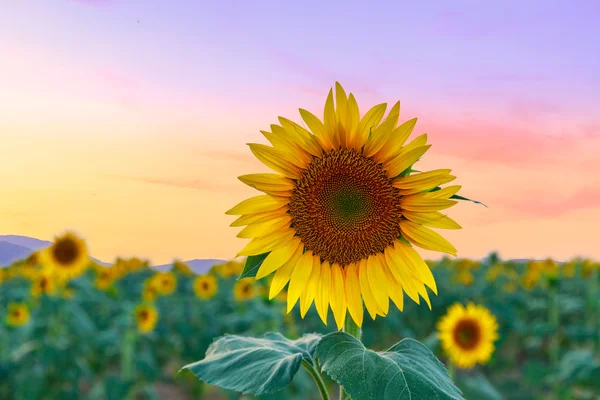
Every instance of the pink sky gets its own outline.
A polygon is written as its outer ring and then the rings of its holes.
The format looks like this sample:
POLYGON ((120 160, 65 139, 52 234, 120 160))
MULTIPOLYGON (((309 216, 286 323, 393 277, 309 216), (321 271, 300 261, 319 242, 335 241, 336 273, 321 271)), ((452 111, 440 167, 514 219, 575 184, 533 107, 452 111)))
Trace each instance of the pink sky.
POLYGON ((298 107, 320 114, 329 88, 338 80, 355 95, 363 112, 375 103, 401 101, 401 121, 419 117, 415 133, 428 133, 432 146, 420 168, 452 168, 464 196, 478 198, 490 208, 463 202, 449 212, 465 229, 444 233, 458 249, 459 256, 479 258, 496 249, 504 258, 551 257, 561 260, 577 256, 600 258, 595 222, 600 221, 600 75, 598 8, 594 1, 554 2, 504 2, 493 5, 467 1, 429 5, 333 6, 310 2, 282 5, 278 2, 193 2, 101 0, 76 0, 42 3, 31 0, 4 5, 0 18, 0 234, 19 234, 45 239, 72 228, 86 238, 95 257, 110 261, 116 256, 142 256, 160 264, 178 258, 232 258, 244 244, 223 212, 254 192, 235 179, 239 175, 267 170, 248 151, 247 142, 264 142, 261 133, 281 115, 299 122, 298 107))

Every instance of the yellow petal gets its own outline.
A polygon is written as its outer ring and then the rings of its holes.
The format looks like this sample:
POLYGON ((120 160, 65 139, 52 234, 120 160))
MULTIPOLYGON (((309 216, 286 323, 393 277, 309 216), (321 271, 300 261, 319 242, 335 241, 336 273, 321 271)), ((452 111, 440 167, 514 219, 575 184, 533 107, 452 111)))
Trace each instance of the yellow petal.
POLYGON ((296 142, 298 146, 302 148, 308 153, 318 157, 322 155, 322 149, 317 138, 302 126, 288 119, 279 116, 279 122, 287 134, 290 135, 292 141, 296 142))
POLYGON ((425 194, 426 197, 431 198, 439 198, 448 199, 459 191, 461 187, 460 185, 453 185, 433 192, 429 192, 425 194))
POLYGON ((403 261, 399 254, 397 254, 397 249, 393 246, 388 246, 385 251, 385 255, 388 268, 406 293, 415 303, 420 304, 419 294, 413 282, 418 279, 408 271, 408 266, 403 261))
POLYGON ((360 119, 360 115, 358 105, 356 100, 352 93, 348 97, 346 118, 345 125, 347 135, 346 140, 346 144, 348 148, 353 148, 357 150, 359 149, 356 139, 357 135, 357 129, 360 119))
POLYGON ((292 274, 299 260, 302 255, 304 250, 304 246, 300 245, 290 259, 277 269, 272 281, 271 280, 269 295, 269 299, 272 299, 279 294, 289 281, 292 274))
POLYGON ((246 199, 225 213, 227 215, 238 215, 260 213, 276 210, 289 203, 289 199, 281 198, 268 195, 261 195, 246 199))
POLYGON ((427 143, 428 135, 426 134, 421 134, 415 138, 408 144, 405 146, 401 147, 401 152, 406 153, 415 149, 419 147, 425 146, 427 143))
POLYGON ((334 107, 333 92, 331 88, 327 97, 324 109, 324 114, 323 123, 324 121, 325 134, 331 147, 329 148, 325 148, 325 150, 329 150, 333 148, 337 148, 339 144, 336 139, 337 127, 337 119, 334 107))
POLYGON ((417 224, 433 228, 446 229, 463 229, 459 224, 449 217, 438 212, 430 213, 423 213, 413 212, 402 210, 402 215, 409 220, 417 224))
POLYGON ((291 311, 305 289, 312 272, 313 266, 313 252, 310 250, 303 254, 297 264, 291 276, 288 289, 287 304, 287 313, 291 311))
POLYGON ((337 82, 335 83, 336 99, 336 112, 338 120, 338 123, 344 124, 345 122, 347 111, 347 96, 342 86, 337 82))
POLYGON ((417 162, 425 153, 432 145, 428 145, 426 146, 418 147, 408 152, 403 152, 388 162, 384 164, 384 168, 387 172, 389 178, 396 178, 400 174, 417 162))
POLYGON ((410 246, 400 241, 396 241, 395 246, 398 255, 403 258, 404 262, 412 267, 417 274, 420 280, 432 290, 437 296, 437 286, 433 275, 429 267, 421 257, 416 250, 415 250, 410 246))
POLYGON ((246 214, 242 215, 229 225, 232 227, 248 225, 254 223, 259 223, 264 222, 269 220, 286 214, 289 209, 286 204, 286 206, 279 208, 275 210, 261 213, 254 213, 246 214))
POLYGON ((250 241, 235 257, 257 255, 266 253, 287 244, 287 242, 293 238, 295 234, 295 230, 285 227, 264 236, 255 238, 250 241))
POLYGON ((377 303, 371 289, 368 278, 367 271, 368 267, 367 263, 367 259, 362 259, 358 265, 358 274, 360 287, 366 309, 373 320, 377 314, 384 316, 383 312, 379 310, 377 303))
POLYGON ((338 264, 334 263, 331 267, 331 279, 330 304, 338 329, 341 330, 344 326, 345 319, 346 315, 347 305, 345 294, 345 288, 343 272, 341 268, 338 264))
POLYGON ((413 244, 425 249, 430 250, 444 252, 456 256, 456 249, 445 239, 437 233, 430 229, 406 220, 402 220, 400 223, 400 228, 403 235, 407 240, 413 244))
POLYGON ((270 252, 257 271, 255 279, 261 279, 267 276, 285 264, 294 255, 301 243, 300 239, 296 237, 293 237, 288 244, 270 252))
POLYGON ((400 189, 402 195, 407 195, 424 191, 429 190, 455 179, 455 176, 449 175, 451 171, 450 169, 439 169, 436 170, 420 173, 409 175, 411 176, 399 177, 393 181, 393 186, 400 189))
POLYGON ((403 311, 404 300, 404 296, 402 287, 394 276, 386 262, 384 267, 384 271, 386 275, 388 292, 389 297, 400 311, 403 311))
POLYGON ((254 238, 266 235, 281 228, 289 227, 291 223, 291 215, 287 214, 279 217, 277 217, 261 223, 250 224, 240 231, 235 237, 242 238, 254 238))
POLYGON ((299 109, 302 118, 310 130, 315 136, 319 142, 320 146, 324 149, 328 150, 332 148, 331 141, 330 143, 329 137, 326 133, 324 125, 318 117, 308 111, 303 109, 299 109))
POLYGON ((360 121, 356 133, 356 144, 357 148, 361 148, 366 142, 372 129, 376 127, 384 116, 387 106, 386 102, 372 107, 363 117, 360 121))
POLYGON ((315 298, 317 291, 319 287, 321 270, 320 258, 317 256, 313 256, 313 268, 305 289, 302 293, 300 297, 300 302, 301 316, 303 319, 310 308, 312 303, 315 298))
POLYGON ((417 194, 415 195, 403 196, 400 201, 400 206, 402 210, 425 213, 430 212, 434 212, 452 207, 453 205, 457 204, 457 201, 453 200, 433 198, 428 198, 421 195, 417 194))
POLYGON ((395 128, 389 136, 387 141, 374 157, 378 161, 382 163, 388 161, 388 159, 394 156, 401 151, 403 145, 412 132, 417 122, 417 117, 407 121, 395 128))
POLYGON ((385 144, 394 130, 398 122, 400 109, 400 102, 397 102, 390 111, 389 115, 384 122, 372 131, 372 137, 365 143, 364 154, 368 157, 370 157, 379 151, 385 144))
POLYGON ((362 325, 364 312, 360 286, 358 275, 358 265, 353 263, 345 267, 346 282, 345 287, 349 313, 358 326, 361 327, 362 325))
POLYGON ((250 149, 255 156, 264 164, 270 168, 284 175, 289 178, 296 179, 300 176, 302 169, 292 163, 285 158, 285 156, 275 149, 266 145, 258 144, 249 144, 250 149))
POLYGON ((382 264, 382 259, 376 255, 371 255, 367 261, 367 274, 370 287, 379 309, 382 311, 384 316, 389 312, 389 298, 386 285, 385 275, 382 264))
POLYGON ((288 139, 286 131, 280 126, 273 124, 271 126, 272 132, 262 131, 261 132, 269 141, 278 152, 285 157, 285 159, 300 168, 305 169, 312 159, 310 154, 300 147, 298 146, 298 142, 293 142, 288 139))
POLYGON ((321 270, 319 288, 316 294, 315 301, 315 305, 320 318, 325 325, 329 324, 328 323, 329 295, 331 284, 331 269, 329 264, 326 260, 321 266, 321 270))
POLYGON ((296 186, 294 182, 290 179, 278 174, 264 173, 257 173, 255 174, 251 174, 239 176, 238 179, 249 186, 261 191, 288 191, 293 190, 296 186))

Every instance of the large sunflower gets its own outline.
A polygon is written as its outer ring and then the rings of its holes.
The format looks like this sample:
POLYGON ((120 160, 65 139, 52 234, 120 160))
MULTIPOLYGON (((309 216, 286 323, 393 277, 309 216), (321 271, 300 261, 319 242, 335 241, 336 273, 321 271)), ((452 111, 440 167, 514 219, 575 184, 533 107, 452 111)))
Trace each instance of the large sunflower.
POLYGON ((465 308, 461 303, 456 303, 449 308, 446 315, 438 322, 438 334, 441 341, 442 347, 453 363, 460 368, 472 368, 476 363, 485 364, 490 358, 494 350, 494 341, 498 339, 496 318, 485 307, 469 303, 465 308))
POLYGON ((252 174, 239 177, 242 182, 266 194, 246 199, 226 213, 240 216, 231 226, 246 226, 237 236, 252 239, 237 256, 251 256, 269 253, 256 274, 257 280, 275 272, 269 295, 274 298, 288 283, 288 312, 299 300, 303 315, 314 301, 321 320, 326 323, 330 305, 339 329, 344 325, 347 309, 358 326, 363 322, 363 301, 371 317, 388 315, 390 297, 399 309, 403 309, 403 291, 418 304, 420 296, 430 303, 425 285, 437 294, 436 284, 430 269, 412 246, 456 255, 455 247, 430 228, 461 229, 458 224, 441 212, 457 203, 450 199, 461 186, 439 187, 455 179, 448 168, 419 173, 411 168, 430 147, 424 134, 405 144, 415 125, 416 118, 398 125, 400 104, 396 103, 383 121, 387 104, 376 105, 361 118, 356 100, 352 94, 347 96, 342 86, 336 83, 335 92, 336 103, 331 89, 325 104, 323 120, 300 108, 300 114, 308 129, 285 118, 279 117, 280 125, 271 125, 271 131, 262 133, 272 145, 249 144, 252 154, 278 174, 266 173, 252 174))
POLYGON ((79 276, 83 274, 88 266, 90 261, 85 241, 72 233, 68 232, 62 236, 56 238, 54 243, 49 247, 41 252, 40 257, 40 261, 42 265, 51 271, 61 280, 68 280, 79 276))

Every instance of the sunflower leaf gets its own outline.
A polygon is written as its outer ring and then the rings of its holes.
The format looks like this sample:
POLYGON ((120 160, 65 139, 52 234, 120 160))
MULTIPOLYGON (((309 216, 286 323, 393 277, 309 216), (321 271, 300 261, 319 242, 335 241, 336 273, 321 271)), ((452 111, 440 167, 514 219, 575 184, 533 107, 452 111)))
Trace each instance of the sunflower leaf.
POLYGON ((484 206, 487 208, 489 208, 488 206, 481 202, 474 200, 458 195, 454 194, 456 195, 453 195, 449 198, 452 199, 461 200, 474 202, 474 203, 483 205, 484 206))
POLYGON ((242 272, 238 278, 238 280, 245 278, 251 277, 255 277, 260 267, 266 258, 268 256, 269 252, 258 255, 248 256, 245 263, 244 268, 242 272))
POLYGON ((383 352, 375 352, 368 349, 357 339, 345 332, 334 332, 323 337, 317 347, 316 357, 325 372, 343 387, 344 391, 355 400, 386 400, 397 399, 401 400, 420 399, 463 399, 461 392, 453 383, 442 363, 422 344, 412 339, 405 339, 383 352))
POLYGON ((472 374, 461 376, 459 375, 457 379, 457 384, 462 390, 465 396, 470 399, 487 400, 503 400, 502 396, 483 374, 477 372, 472 374))
POLYGON ((184 366, 181 370, 188 370, 195 374, 198 378, 212 385, 216 385, 226 389, 248 394, 259 395, 277 392, 289 385, 299 369, 300 365, 304 361, 312 366, 316 365, 313 358, 313 354, 321 336, 316 334, 308 334, 297 340, 289 340, 279 333, 267 333, 261 338, 244 337, 235 335, 226 335, 219 338, 210 345, 203 360, 184 366))

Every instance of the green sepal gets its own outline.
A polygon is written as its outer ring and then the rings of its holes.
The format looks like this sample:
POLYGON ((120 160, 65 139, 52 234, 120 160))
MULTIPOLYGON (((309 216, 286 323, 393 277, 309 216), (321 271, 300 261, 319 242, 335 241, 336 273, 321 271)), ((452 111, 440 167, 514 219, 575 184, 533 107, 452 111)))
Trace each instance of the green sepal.
POLYGON ((258 255, 248 256, 245 262, 244 268, 242 272, 238 278, 238 280, 244 278, 255 277, 260 267, 270 252, 269 252, 258 255))

